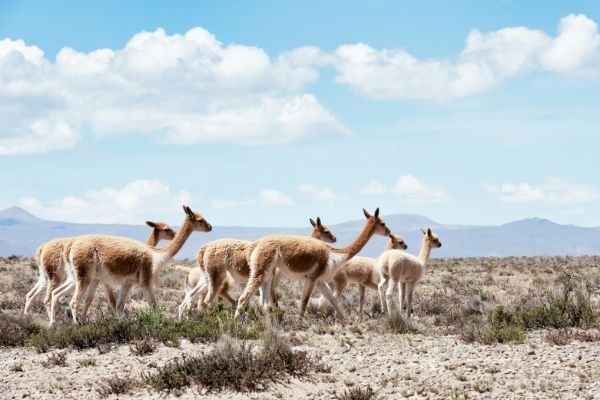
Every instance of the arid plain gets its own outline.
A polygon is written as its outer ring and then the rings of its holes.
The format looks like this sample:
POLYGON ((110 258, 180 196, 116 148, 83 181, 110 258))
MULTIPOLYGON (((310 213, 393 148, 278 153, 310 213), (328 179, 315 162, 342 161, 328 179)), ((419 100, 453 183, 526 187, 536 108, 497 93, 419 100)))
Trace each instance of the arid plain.
POLYGON ((0 260, 0 382, 3 398, 136 398, 181 397, 281 399, 294 398, 334 399, 439 398, 464 399, 487 398, 598 398, 600 383, 600 257, 558 257, 434 259, 428 264, 426 274, 415 290, 413 321, 387 317, 380 312, 377 291, 367 290, 366 315, 357 316, 358 292, 353 284, 344 292, 342 305, 346 320, 339 322, 328 308, 319 309, 314 297, 306 317, 299 318, 298 309, 302 291, 300 283, 283 280, 279 288, 280 308, 267 319, 250 309, 244 321, 237 323, 229 310, 220 305, 208 311, 194 311, 181 321, 176 321, 177 307, 183 297, 183 275, 166 267, 157 294, 159 309, 149 311, 140 293, 136 293, 126 307, 126 318, 115 317, 99 290, 86 324, 72 327, 66 305, 59 307, 57 327, 46 330, 46 310, 39 299, 35 302, 31 319, 22 316, 25 295, 36 281, 37 272, 31 259, 15 257, 0 260))

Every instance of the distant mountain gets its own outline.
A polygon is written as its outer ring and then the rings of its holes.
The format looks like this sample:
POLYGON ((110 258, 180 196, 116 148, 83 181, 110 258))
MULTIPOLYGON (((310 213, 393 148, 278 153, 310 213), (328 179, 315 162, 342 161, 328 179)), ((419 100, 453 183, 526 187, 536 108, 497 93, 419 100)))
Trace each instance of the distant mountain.
MULTIPOLYGON (((386 223, 394 233, 402 235, 407 241, 410 253, 418 253, 422 238, 421 228, 431 227, 440 237, 444 247, 433 251, 432 257, 504 256, 567 255, 600 255, 600 228, 588 228, 571 225, 561 225, 545 219, 533 218, 516 221, 498 226, 444 225, 421 215, 409 214, 395 214, 384 216, 386 223)), ((144 225, 98 224, 82 224, 48 221, 40 219, 17 206, 0 211, 0 256, 16 255, 32 255, 39 244, 54 238, 80 235, 90 233, 98 233, 130 237, 144 241, 149 233, 149 228, 144 225)), ((211 233, 194 233, 179 254, 177 258, 194 258, 197 249, 205 242, 226 237, 253 240, 265 235, 279 233, 299 235, 307 235, 310 231, 308 224, 306 228, 217 227, 211 233)), ((336 246, 342 247, 351 242, 364 226, 364 219, 329 226, 339 240, 336 246)), ((388 239, 376 235, 365 247, 361 254, 371 256, 379 255, 388 239)))
POLYGON ((14 206, 0 211, 0 225, 11 225, 33 223, 38 223, 43 221, 19 207, 14 206))

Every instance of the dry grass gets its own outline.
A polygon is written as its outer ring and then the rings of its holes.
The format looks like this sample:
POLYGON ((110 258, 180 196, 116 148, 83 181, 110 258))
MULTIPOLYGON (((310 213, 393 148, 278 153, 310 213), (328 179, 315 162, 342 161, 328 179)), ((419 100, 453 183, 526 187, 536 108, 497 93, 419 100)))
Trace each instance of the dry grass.
MULTIPOLYGON (((266 390, 273 382, 285 381, 292 377, 305 377, 333 370, 331 366, 323 365, 307 353, 292 350, 292 345, 310 346, 310 340, 335 340, 344 348, 351 348, 352 342, 366 335, 454 335, 467 343, 481 343, 491 345, 498 343, 518 344, 528 340, 533 331, 542 329, 545 341, 559 347, 575 341, 588 342, 600 340, 600 257, 515 257, 513 258, 431 259, 424 278, 415 290, 413 321, 389 317, 380 313, 377 291, 367 291, 365 310, 371 310, 370 316, 357 316, 358 290, 352 285, 346 290, 341 301, 347 322, 342 326, 331 311, 311 304, 304 318, 298 317, 303 284, 284 280, 279 288, 281 308, 270 314, 279 328, 272 328, 261 315, 250 308, 243 323, 235 321, 230 310, 220 304, 207 312, 195 312, 181 322, 176 320, 177 307, 183 295, 180 287, 183 275, 167 270, 162 277, 163 285, 156 291, 161 307, 150 311, 140 294, 135 294, 127 306, 126 317, 113 316, 102 294, 95 297, 87 323, 77 326, 71 325, 68 311, 62 306, 58 311, 58 323, 55 329, 45 329, 46 313, 40 297, 33 305, 31 318, 21 316, 24 298, 37 279, 37 272, 26 258, 0 259, 0 347, 31 346, 42 353, 56 349, 97 349, 100 354, 113 351, 119 344, 127 344, 133 357, 149 355, 162 345, 177 346, 183 340, 212 343, 205 351, 168 361, 156 369, 148 370, 144 376, 114 377, 97 382, 95 386, 98 394, 104 396, 151 390, 176 394, 188 387, 209 392, 266 390)), ((336 397, 346 399, 373 399, 377 394, 353 379, 352 386, 339 388, 336 397)), ((65 353, 54 351, 46 360, 47 365, 54 367, 67 362, 65 353)), ((472 387, 483 396, 493 394, 493 386, 482 380, 472 387)), ((95 368, 95 359, 73 357, 72 366, 95 368)), ((22 372, 23 364, 7 367, 16 375, 22 372)), ((448 395, 453 398, 463 398, 462 388, 448 395)))
POLYGON ((159 392, 172 392, 191 386, 210 392, 216 392, 228 389, 238 392, 257 391, 265 390, 270 383, 281 381, 288 376, 302 377, 313 371, 321 370, 319 361, 310 357, 304 352, 293 351, 290 342, 276 329, 270 327, 265 331, 262 341, 260 351, 254 351, 253 347, 247 343, 239 342, 228 336, 223 336, 209 353, 198 356, 184 356, 171 361, 154 373, 143 374, 142 379, 145 385, 159 392))

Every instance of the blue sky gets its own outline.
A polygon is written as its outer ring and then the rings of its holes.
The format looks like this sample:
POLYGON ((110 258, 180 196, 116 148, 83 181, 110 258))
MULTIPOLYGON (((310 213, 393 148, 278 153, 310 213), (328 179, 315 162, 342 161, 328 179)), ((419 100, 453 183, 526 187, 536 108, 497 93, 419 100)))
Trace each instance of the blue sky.
POLYGON ((509 2, 393 2, 389 1, 177 2, 59 2, 7 1, 0 4, 0 172, 5 189, 0 196, 0 207, 17 204, 45 218, 87 222, 131 222, 157 218, 178 224, 181 214, 179 204, 186 201, 216 225, 304 226, 308 217, 320 216, 329 224, 362 217, 361 208, 381 207, 383 213, 418 213, 449 224, 496 224, 534 216, 586 226, 600 226, 600 174, 597 157, 600 140, 600 4, 588 1, 509 2))

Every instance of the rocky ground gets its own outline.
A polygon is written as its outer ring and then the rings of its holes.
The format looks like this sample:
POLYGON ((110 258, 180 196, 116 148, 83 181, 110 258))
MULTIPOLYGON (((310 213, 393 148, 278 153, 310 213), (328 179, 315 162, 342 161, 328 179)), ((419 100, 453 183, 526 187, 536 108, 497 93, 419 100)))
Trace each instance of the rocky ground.
MULTIPOLYGON (((537 259, 440 260, 433 263, 427 278, 417 290, 415 326, 420 333, 392 333, 385 325, 385 318, 379 315, 362 319, 352 314, 343 326, 327 315, 315 312, 302 321, 291 311, 285 315, 281 327, 297 351, 305 351, 321 360, 327 367, 300 379, 295 378, 266 386, 264 391, 249 393, 218 392, 206 393, 199 387, 165 394, 154 392, 139 384, 117 398, 189 398, 276 399, 328 399, 343 398, 344 393, 354 388, 374 388, 377 398, 437 398, 464 399, 491 398, 600 398, 600 342, 597 328, 585 329, 588 340, 575 337, 563 344, 547 339, 554 330, 544 329, 528 330, 523 343, 486 344, 465 342, 460 323, 450 324, 448 320, 469 314, 466 310, 480 309, 482 314, 497 304, 509 305, 516 297, 537 289, 540 296, 546 286, 554 284, 567 272, 591 284, 592 304, 597 305, 594 289, 600 269, 597 258, 563 259, 537 259), (447 309, 461 309, 461 313, 431 311, 439 306, 438 301, 447 309)), ((116 345, 106 348, 53 350, 41 354, 29 346, 0 348, 0 396, 5 399, 30 398, 104 398, 98 390, 108 378, 119 377, 138 382, 142 373, 155 370, 176 357, 206 353, 215 345, 211 343, 191 343, 183 338, 178 348, 159 344, 154 353, 143 356, 133 356, 129 345, 116 345), (49 357, 64 352, 66 356, 62 367, 47 361, 49 357)), ((0 268, 0 308, 6 313, 17 314, 22 305, 19 301, 35 279, 35 272, 22 260, 12 263, 5 261, 0 268)), ((172 313, 181 294, 178 275, 168 273, 163 279, 162 300, 172 313)), ((299 290, 294 283, 283 290, 295 294, 284 302, 284 309, 296 307, 299 290)), ((356 292, 351 290, 345 298, 344 305, 348 313, 356 307, 356 292)), ((144 307, 143 301, 138 296, 129 307, 144 307)), ((36 319, 43 320, 43 307, 37 306, 36 319)), ((376 304, 375 293, 370 294, 370 303, 376 304)), ((106 307, 99 298, 97 308, 106 307)))

